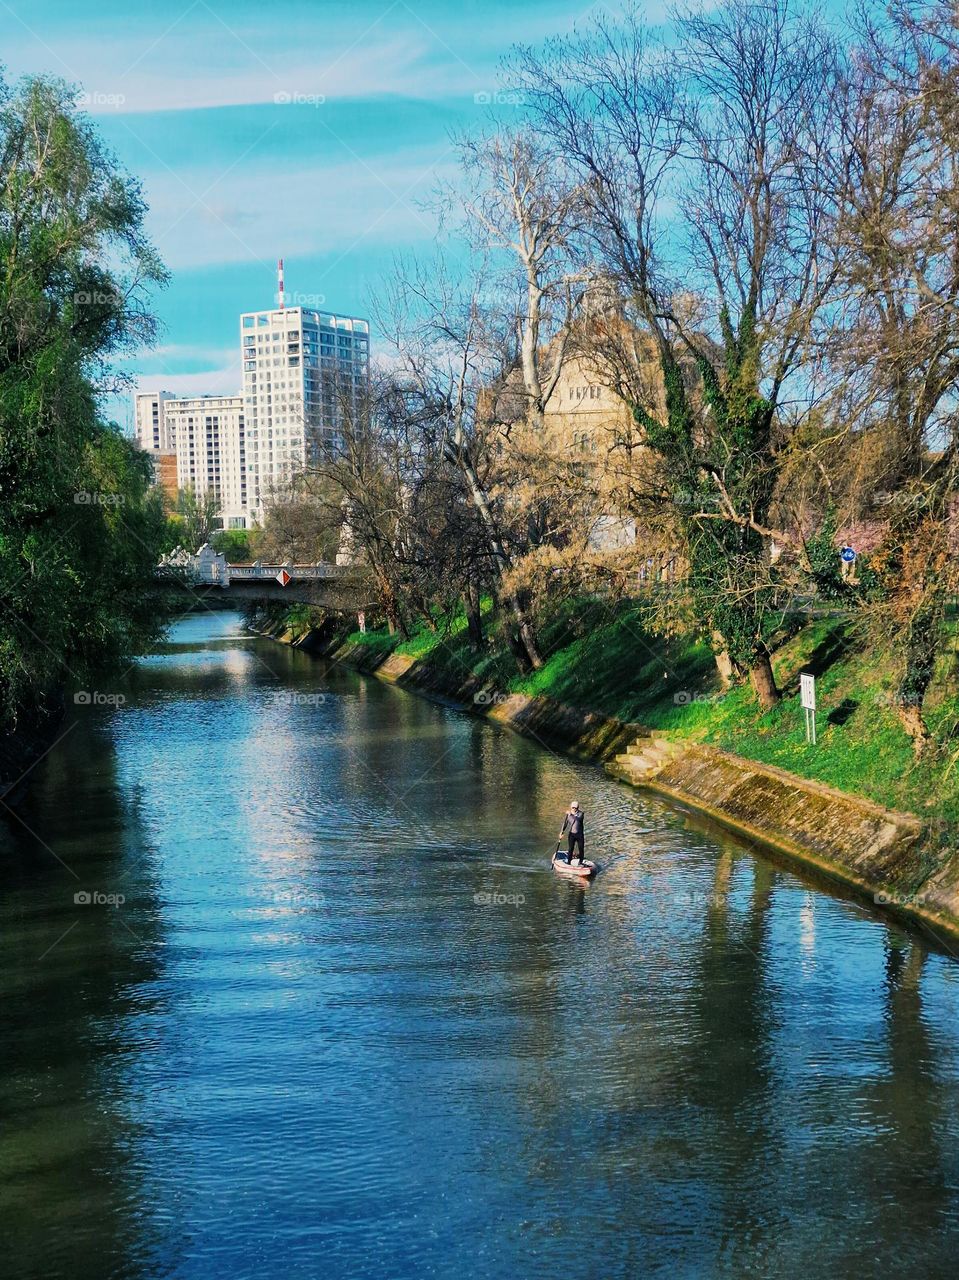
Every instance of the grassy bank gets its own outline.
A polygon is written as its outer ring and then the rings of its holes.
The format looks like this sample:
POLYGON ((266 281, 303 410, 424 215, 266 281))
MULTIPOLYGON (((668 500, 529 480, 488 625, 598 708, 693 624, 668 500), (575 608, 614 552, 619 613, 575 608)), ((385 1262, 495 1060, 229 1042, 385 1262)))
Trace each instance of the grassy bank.
MULTIPOLYGON (((803 628, 776 652, 773 665, 785 698, 774 711, 760 716, 749 688, 720 693, 713 659, 706 644, 652 637, 643 625, 641 606, 625 606, 611 614, 607 607, 585 605, 558 616, 540 633, 546 664, 534 674, 519 675, 509 653, 495 648, 479 653, 470 646, 464 617, 441 621, 436 632, 425 625, 406 641, 381 629, 342 637, 384 659, 394 652, 425 663, 452 688, 475 677, 491 695, 515 692, 545 696, 626 721, 636 721, 677 740, 700 741, 917 815, 928 821, 959 824, 959 701, 955 647, 944 656, 927 701, 928 720, 941 746, 919 764, 890 704, 894 674, 860 649, 847 623, 822 619, 803 628), (819 709, 817 746, 807 745, 798 693, 800 671, 816 674, 819 709)), ((285 620, 294 631, 306 630, 316 618, 309 610, 292 610, 285 620)))

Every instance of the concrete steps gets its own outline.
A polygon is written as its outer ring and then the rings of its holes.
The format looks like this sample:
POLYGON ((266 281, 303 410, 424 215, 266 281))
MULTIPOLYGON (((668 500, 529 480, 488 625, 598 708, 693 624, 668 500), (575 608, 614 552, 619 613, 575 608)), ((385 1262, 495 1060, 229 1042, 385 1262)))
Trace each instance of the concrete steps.
POLYGON ((667 739, 653 736, 645 736, 637 739, 627 747, 627 751, 614 757, 606 766, 607 772, 621 780, 640 785, 655 776, 672 760, 683 754, 683 747, 667 739))

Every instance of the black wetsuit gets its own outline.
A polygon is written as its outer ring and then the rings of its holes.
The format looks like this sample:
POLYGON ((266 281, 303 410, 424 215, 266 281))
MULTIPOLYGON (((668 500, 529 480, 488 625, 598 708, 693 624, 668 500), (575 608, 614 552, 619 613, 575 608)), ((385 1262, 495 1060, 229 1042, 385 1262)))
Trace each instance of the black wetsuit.
POLYGON ((578 848, 579 861, 583 861, 585 857, 584 848, 584 812, 578 809, 575 813, 569 812, 565 815, 562 833, 568 833, 568 847, 567 862, 572 861, 574 850, 578 848))

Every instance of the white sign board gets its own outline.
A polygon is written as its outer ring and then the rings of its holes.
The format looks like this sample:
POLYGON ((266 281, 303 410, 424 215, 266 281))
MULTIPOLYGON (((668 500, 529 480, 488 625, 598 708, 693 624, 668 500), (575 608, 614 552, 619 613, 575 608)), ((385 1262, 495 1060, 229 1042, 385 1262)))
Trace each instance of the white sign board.
POLYGON ((801 705, 804 710, 815 711, 816 707, 815 677, 810 674, 804 673, 800 675, 800 683, 801 705))

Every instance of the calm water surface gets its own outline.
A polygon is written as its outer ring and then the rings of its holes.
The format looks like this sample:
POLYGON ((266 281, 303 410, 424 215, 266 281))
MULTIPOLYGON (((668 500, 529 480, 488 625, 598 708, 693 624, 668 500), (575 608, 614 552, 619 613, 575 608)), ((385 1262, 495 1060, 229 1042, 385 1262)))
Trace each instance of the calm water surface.
POLYGON ((959 962, 923 935, 912 936, 664 805, 504 731, 242 633, 237 617, 196 615, 177 625, 169 646, 111 688, 126 704, 72 707, 66 736, 46 760, 23 816, 0 833, 0 1190, 0 1273, 9 1277, 252 1278, 559 1277, 955 1277, 959 1263, 959 962), (589 890, 557 881, 545 862, 570 797, 586 806, 588 846, 608 867, 589 890), (123 905, 75 902, 77 892, 124 896, 123 905))

